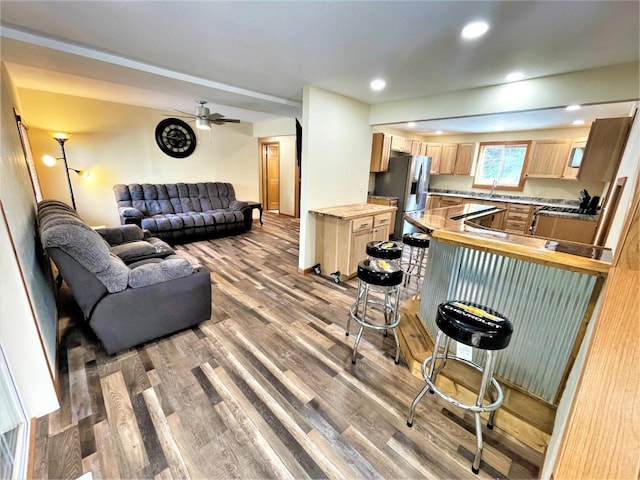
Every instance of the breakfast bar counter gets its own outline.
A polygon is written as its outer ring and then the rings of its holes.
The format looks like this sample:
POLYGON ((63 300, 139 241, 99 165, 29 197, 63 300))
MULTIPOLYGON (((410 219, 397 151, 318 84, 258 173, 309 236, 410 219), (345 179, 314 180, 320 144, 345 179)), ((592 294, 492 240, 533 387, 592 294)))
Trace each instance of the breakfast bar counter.
MULTIPOLYGON (((522 432, 532 425, 540 432, 538 438, 524 440, 542 450, 551 431, 557 406, 611 264, 611 253, 608 249, 568 242, 560 242, 528 235, 510 234, 487 227, 494 215, 502 215, 502 210, 494 205, 467 204, 430 210, 418 215, 404 215, 406 220, 431 236, 427 263, 420 300, 418 317, 424 328, 424 333, 433 339, 438 331, 435 322, 438 304, 454 300, 475 302, 493 309, 510 319, 514 327, 511 343, 497 358, 495 373, 509 388, 505 401, 506 412, 497 412, 496 425, 510 417, 508 430, 520 437, 525 436, 522 432)), ((483 352, 473 352, 473 361, 483 364, 483 352)), ((404 352, 409 364, 412 352, 404 352)))

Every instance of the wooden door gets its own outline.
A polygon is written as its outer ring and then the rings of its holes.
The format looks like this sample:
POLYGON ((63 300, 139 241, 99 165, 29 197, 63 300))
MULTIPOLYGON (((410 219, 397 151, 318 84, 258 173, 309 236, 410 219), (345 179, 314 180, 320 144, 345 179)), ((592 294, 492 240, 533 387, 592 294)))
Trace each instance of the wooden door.
POLYGON ((264 145, 264 158, 265 170, 264 174, 266 181, 266 210, 279 210, 279 143, 270 143, 264 145))

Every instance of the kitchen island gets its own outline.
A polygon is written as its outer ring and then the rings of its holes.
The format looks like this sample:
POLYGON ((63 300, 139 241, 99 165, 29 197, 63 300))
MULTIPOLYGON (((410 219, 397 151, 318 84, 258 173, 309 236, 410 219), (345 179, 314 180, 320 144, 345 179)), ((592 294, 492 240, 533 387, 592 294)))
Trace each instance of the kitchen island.
POLYGON ((345 205, 309 210, 316 218, 316 261, 320 262, 314 266, 326 273, 331 275, 334 280, 343 281, 356 276, 358 263, 366 257, 366 243, 373 241, 385 241, 389 239, 392 216, 398 208, 394 206, 386 206, 370 203, 345 205))
MULTIPOLYGON (((432 236, 418 313, 424 334, 432 340, 436 332, 435 318, 438 305, 445 301, 460 300, 477 302, 499 311, 513 322, 514 332, 509 347, 499 353, 495 369, 496 375, 507 388, 504 406, 496 415, 496 425, 543 451, 550 434, 557 406, 611 263, 611 252, 607 249, 575 243, 553 241, 528 235, 511 234, 489 228, 492 216, 501 214, 501 209, 493 206, 469 203, 464 205, 429 210, 420 215, 406 215, 404 219, 432 236)), ((403 351, 412 371, 431 351, 417 352, 410 349, 417 331, 404 332, 403 351)), ((464 378, 452 378, 456 391, 467 383, 464 378)), ((474 352, 473 360, 483 365, 482 352, 474 352)))

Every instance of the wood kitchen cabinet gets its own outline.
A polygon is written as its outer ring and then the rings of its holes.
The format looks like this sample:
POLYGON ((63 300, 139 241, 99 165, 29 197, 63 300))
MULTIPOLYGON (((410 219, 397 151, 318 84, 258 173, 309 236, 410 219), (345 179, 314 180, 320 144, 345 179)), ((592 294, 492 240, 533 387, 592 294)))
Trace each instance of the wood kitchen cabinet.
POLYGON ((592 244, 596 229, 597 223, 596 221, 588 219, 571 218, 537 214, 533 235, 558 240, 564 240, 588 244, 592 244))
POLYGON ((372 146, 370 165, 370 172, 386 172, 388 169, 390 154, 392 137, 383 133, 373 133, 372 146))
POLYGON ((440 208, 440 205, 442 197, 438 195, 434 195, 428 194, 425 208, 426 210, 430 210, 438 208, 440 208))
MULTIPOLYGON (((368 197, 368 203, 389 206, 398 208, 397 207, 398 200, 397 199, 382 197, 368 197)), ((389 230, 389 236, 393 235, 395 231, 396 211, 394 210, 391 214, 389 230)))
POLYGON ((507 209, 502 230, 503 230, 509 233, 524 234, 528 234, 532 219, 532 214, 534 209, 531 205, 527 205, 512 203, 510 203, 505 205, 507 209))
POLYGON ((440 207, 449 207, 453 206, 462 205, 464 202, 463 198, 460 197, 442 196, 440 202, 440 207))
POLYGON ((458 149, 458 144, 441 144, 440 161, 438 174, 447 174, 452 175, 454 172, 458 149))
POLYGON ((457 175, 470 175, 475 153, 475 143, 462 143, 458 144, 457 153, 455 163, 454 171, 453 173, 457 175))
POLYGON ((580 181, 607 182, 612 181, 620 163, 621 156, 625 146, 632 119, 631 117, 623 117, 619 118, 596 119, 590 129, 582 161, 577 177, 580 181))
POLYGON ((391 222, 391 213, 395 211, 395 207, 390 207, 368 203, 313 210, 309 211, 316 216, 316 260, 320 265, 322 272, 329 273, 340 272, 340 280, 346 280, 356 275, 358 263, 366 258, 366 244, 371 241, 377 240, 381 241, 388 240, 391 222))
POLYGON ((562 178, 567 161, 571 150, 572 140, 536 140, 531 142, 531 151, 529 157, 526 177, 533 178, 562 178))
POLYGON ((430 174, 437 174, 439 173, 442 145, 433 143, 428 143, 426 147, 425 155, 431 157, 431 163, 430 174))
POLYGON ((412 140, 413 139, 394 135, 391 140, 391 150, 403 153, 411 153, 412 149, 412 140))

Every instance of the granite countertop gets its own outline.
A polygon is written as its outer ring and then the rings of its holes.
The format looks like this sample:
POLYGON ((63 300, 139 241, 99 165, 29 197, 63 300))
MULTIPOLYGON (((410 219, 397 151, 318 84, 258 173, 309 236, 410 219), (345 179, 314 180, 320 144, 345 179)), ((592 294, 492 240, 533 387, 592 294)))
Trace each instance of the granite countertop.
POLYGON ((490 201, 523 204, 529 204, 541 206, 558 206, 578 208, 579 204, 579 200, 556 199, 540 197, 526 197, 503 195, 492 195, 485 193, 433 189, 435 190, 429 190, 428 194, 453 197, 468 198, 490 201))
POLYGON ((566 212, 562 212, 543 210, 539 210, 535 213, 538 215, 541 215, 553 217, 573 219, 577 219, 587 221, 591 221, 596 222, 599 218, 600 214, 589 214, 566 212))

